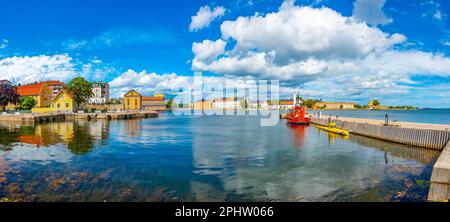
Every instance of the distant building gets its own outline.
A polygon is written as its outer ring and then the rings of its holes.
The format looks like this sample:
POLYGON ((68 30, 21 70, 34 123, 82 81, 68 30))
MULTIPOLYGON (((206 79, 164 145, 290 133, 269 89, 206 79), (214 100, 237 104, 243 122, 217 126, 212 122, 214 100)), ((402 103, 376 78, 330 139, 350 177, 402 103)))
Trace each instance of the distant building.
POLYGON ((165 96, 162 94, 161 94, 158 93, 153 96, 146 96, 142 97, 142 109, 147 110, 161 111, 165 111, 166 109, 166 103, 165 96))
POLYGON ((290 109, 294 107, 294 101, 292 100, 280 100, 279 103, 279 108, 282 109, 290 109))
POLYGON ((238 109, 242 108, 240 100, 239 101, 237 97, 228 97, 230 98, 214 99, 212 101, 212 108, 215 109, 238 109))
POLYGON ((358 104, 351 102, 316 102, 313 108, 316 109, 355 109, 355 106, 358 104))
POLYGON ((51 103, 51 97, 52 93, 50 89, 47 84, 47 83, 43 82, 39 82, 41 83, 30 84, 17 87, 17 92, 20 96, 21 97, 31 97, 37 102, 35 106, 35 107, 39 108, 46 107, 50 107, 51 103))
POLYGON ((124 110, 141 110, 142 108, 142 95, 138 93, 134 90, 131 90, 125 94, 123 100, 124 110))
POLYGON ((93 96, 89 99, 89 103, 94 104, 104 104, 109 101, 109 84, 107 83, 102 82, 92 83, 92 87, 93 96))
POLYGON ((46 81, 42 83, 46 83, 50 89, 51 93, 51 99, 55 98, 62 89, 65 89, 66 85, 63 82, 55 80, 51 80, 53 81, 46 81))
POLYGON ((213 108, 212 101, 213 100, 202 100, 200 101, 195 102, 190 106, 194 109, 203 110, 208 110, 213 108))

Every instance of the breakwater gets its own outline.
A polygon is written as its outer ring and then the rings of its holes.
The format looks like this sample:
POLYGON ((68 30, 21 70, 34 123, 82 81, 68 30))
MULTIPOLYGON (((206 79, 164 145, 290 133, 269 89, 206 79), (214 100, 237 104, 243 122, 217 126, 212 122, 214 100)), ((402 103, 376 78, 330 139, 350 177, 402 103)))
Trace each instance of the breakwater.
POLYGON ((25 114, 0 114, 0 121, 11 122, 25 123, 44 122, 52 122, 68 120, 81 119, 87 120, 100 119, 114 120, 119 119, 145 118, 158 117, 158 113, 154 111, 139 111, 137 112, 119 112, 97 113, 55 113, 35 114, 31 113, 25 114))
MULTIPOLYGON (((335 122, 337 127, 348 130, 352 133, 365 136, 393 142, 421 147, 438 150, 443 150, 433 167, 430 189, 428 195, 428 201, 448 201, 450 198, 450 133, 448 125, 424 124, 404 122, 397 122, 392 125, 385 125, 383 121, 379 120, 372 120, 352 118, 332 118, 331 121, 335 122)), ((310 119, 312 123, 320 125, 327 125, 330 120, 323 118, 313 118, 310 119)))
MULTIPOLYGON (((446 125, 412 123, 402 122, 396 122, 395 125, 384 125, 384 121, 378 120, 371 120, 352 118, 344 118, 340 117, 330 119, 336 123, 337 127, 350 131, 352 133, 393 142, 409 145, 439 150, 443 150, 450 139, 450 126, 446 125)), ((310 119, 312 123, 320 125, 328 125, 328 118, 318 118, 314 117, 310 119)))
POLYGON ((433 167, 432 175, 430 180, 431 184, 430 189, 428 196, 428 201, 448 201, 450 198, 450 141, 444 149, 441 154, 437 161, 433 167))

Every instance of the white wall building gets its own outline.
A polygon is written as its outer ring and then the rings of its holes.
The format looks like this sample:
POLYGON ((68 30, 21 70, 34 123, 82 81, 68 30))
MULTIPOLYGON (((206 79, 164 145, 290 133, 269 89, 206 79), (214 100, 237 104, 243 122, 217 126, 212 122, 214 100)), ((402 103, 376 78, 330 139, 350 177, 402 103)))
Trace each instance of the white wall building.
POLYGON ((93 83, 93 87, 92 92, 93 90, 93 96, 89 99, 89 103, 94 104, 104 104, 108 101, 109 101, 109 83, 99 82, 97 83, 93 83))

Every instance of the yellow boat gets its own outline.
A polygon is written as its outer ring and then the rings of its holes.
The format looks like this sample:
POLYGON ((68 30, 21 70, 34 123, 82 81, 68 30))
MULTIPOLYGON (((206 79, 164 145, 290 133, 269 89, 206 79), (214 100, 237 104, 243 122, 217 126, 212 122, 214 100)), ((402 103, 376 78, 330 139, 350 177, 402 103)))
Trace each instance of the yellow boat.
POLYGON ((349 131, 342 129, 340 129, 336 127, 336 123, 331 123, 327 126, 316 125, 317 128, 322 129, 329 132, 344 136, 349 136, 349 131))

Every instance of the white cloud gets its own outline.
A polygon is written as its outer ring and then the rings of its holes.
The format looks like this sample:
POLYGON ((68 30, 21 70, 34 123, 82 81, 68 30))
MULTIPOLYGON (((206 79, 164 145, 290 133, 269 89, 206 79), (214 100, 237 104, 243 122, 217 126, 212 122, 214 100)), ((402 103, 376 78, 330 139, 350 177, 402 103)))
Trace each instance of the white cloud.
POLYGON ((66 54, 61 54, 50 56, 46 55, 18 57, 11 57, 0 60, 0 79, 7 79, 15 83, 26 83, 44 80, 67 80, 74 77, 76 75, 74 65, 70 56, 66 54))
POLYGON ((393 20, 385 15, 382 9, 385 4, 387 0, 356 0, 354 4, 353 13, 353 17, 362 21, 364 21, 371 25, 376 26, 382 24, 380 25, 385 25, 393 22, 393 20))
POLYGON ((191 17, 191 22, 189 26, 189 30, 192 32, 193 31, 197 31, 201 29, 209 26, 212 21, 221 17, 225 14, 226 9, 224 7, 218 6, 213 9, 213 10, 208 6, 204 6, 199 9, 199 10, 196 15, 191 17))
POLYGON ((239 17, 233 21, 226 21, 222 23, 221 28, 222 38, 214 42, 208 40, 200 50, 196 47, 195 57, 192 62, 192 70, 197 71, 208 71, 230 77, 242 77, 260 79, 278 79, 285 88, 281 91, 290 93, 294 88, 302 88, 304 94, 320 96, 328 95, 336 98, 359 99, 376 95, 381 96, 392 94, 400 95, 411 91, 411 75, 431 75, 450 76, 450 58, 441 54, 416 50, 399 50, 394 46, 407 43, 404 35, 396 33, 386 33, 374 26, 370 27, 366 23, 351 17, 346 17, 331 9, 325 7, 319 8, 313 8, 305 6, 295 6, 292 1, 285 1, 277 12, 246 17, 239 17), (212 47, 216 42, 227 41, 218 47, 212 47), (231 48, 224 51, 222 45, 231 48))
POLYGON ((6 39, 2 39, 0 42, 0 49, 3 49, 7 47, 9 43, 10 42, 6 39))
POLYGON ((194 42, 192 48, 192 50, 195 55, 196 59, 203 61, 206 61, 215 59, 220 55, 224 53, 225 51, 226 42, 221 39, 216 40, 218 41, 205 40, 200 43, 194 42))
MULTIPOLYGON (((406 38, 400 34, 389 35, 376 28, 370 27, 349 17, 345 17, 328 8, 313 9, 315 8, 294 6, 292 1, 286 1, 280 8, 279 12, 247 17, 240 17, 234 21, 225 21, 221 26, 223 40, 232 40, 237 43, 232 50, 226 52, 220 57, 214 61, 204 61, 206 56, 202 56, 197 52, 193 52, 196 56, 192 64, 193 70, 206 71, 211 71, 221 74, 246 75, 259 75, 265 77, 278 76, 282 79, 288 79, 305 75, 318 74, 326 70, 326 61, 359 59, 364 58, 370 54, 384 52, 396 44, 404 42, 406 38)), ((219 47, 206 47, 213 43, 208 40, 206 46, 201 48, 202 55, 213 55, 218 58, 219 47)), ((198 47, 198 42, 193 44, 198 47)))
POLYGON ((433 15, 434 18, 439 20, 443 19, 444 16, 443 13, 442 14, 440 10, 436 10, 434 14, 433 15))
POLYGON ((130 69, 124 73, 114 79, 109 83, 111 87, 111 94, 116 97, 120 97, 125 93, 133 89, 145 95, 150 94, 148 95, 158 92, 169 92, 174 87, 179 86, 186 87, 188 80, 193 77, 179 76, 174 73, 165 74, 149 73, 146 71, 137 72, 130 69))

